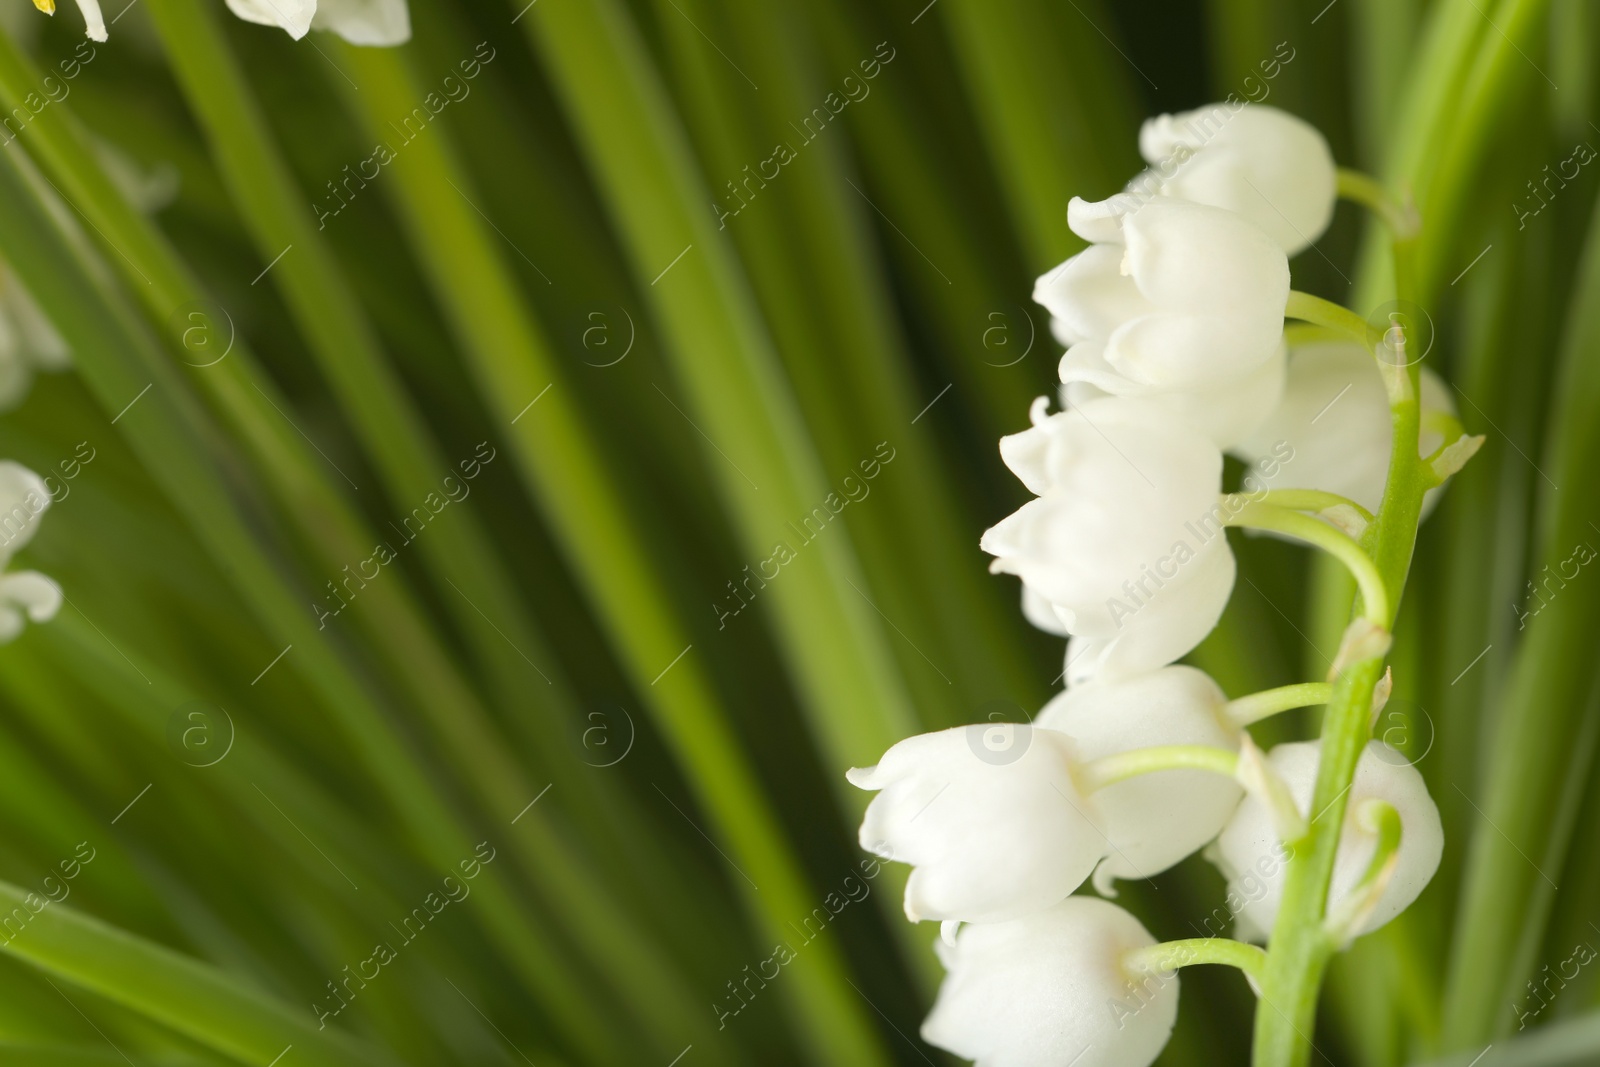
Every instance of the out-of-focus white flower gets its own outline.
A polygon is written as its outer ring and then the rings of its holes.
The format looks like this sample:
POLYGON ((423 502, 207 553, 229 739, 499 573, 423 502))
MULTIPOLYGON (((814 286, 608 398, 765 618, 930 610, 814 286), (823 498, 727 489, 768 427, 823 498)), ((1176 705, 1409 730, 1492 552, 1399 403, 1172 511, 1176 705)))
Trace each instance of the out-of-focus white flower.
POLYGON ((1037 599, 1032 614, 1042 618, 1040 601, 1048 603, 1061 629, 1071 634, 1069 679, 1075 684, 1091 676, 1122 677, 1162 667, 1189 652, 1215 625, 1230 594, 1235 574, 1233 557, 1219 528, 1195 524, 1211 512, 1220 491, 1221 453, 1195 430, 1118 398, 1095 400, 1065 412, 1047 414, 1048 398, 1039 398, 1032 408, 1033 429, 1001 439, 1001 457, 1026 486, 1040 496, 984 533, 981 547, 996 557, 990 570, 1018 574, 1037 599))
MULTIPOLYGON (((1341 494, 1375 512, 1381 502, 1392 445, 1390 413, 1382 375, 1373 354, 1350 341, 1321 341, 1295 347, 1289 357, 1287 382, 1281 402, 1256 431, 1233 450, 1240 458, 1253 462, 1269 455, 1285 441, 1293 448, 1294 462, 1282 465, 1268 464, 1254 475, 1260 489, 1314 489, 1341 494)), ((1449 391, 1431 370, 1422 367, 1420 396, 1425 428, 1429 413, 1456 414, 1449 391)), ((1444 442, 1440 433, 1423 428, 1419 444, 1420 455, 1429 455, 1444 442)), ((1439 493, 1437 488, 1425 495, 1423 515, 1428 514, 1439 493)))
POLYGON ((0 411, 12 409, 26 396, 36 371, 65 371, 70 365, 69 348, 15 274, 4 262, 0 260, 0 411))
POLYGON ((1246 374, 1272 358, 1281 338, 1290 281, 1286 256, 1267 234, 1242 216, 1223 209, 1162 197, 1143 202, 1123 194, 1095 204, 1075 198, 1069 203, 1068 222, 1077 234, 1096 243, 1037 280, 1033 298, 1052 312, 1055 337, 1069 347, 1059 366, 1062 382, 1085 381, 1109 393, 1126 396, 1210 386, 1246 374))
MULTIPOLYGON (((1056 696, 1036 720, 1039 727, 1061 731, 1073 737, 1078 758, 1085 761, 1142 748, 1171 745, 1197 745, 1238 751, 1241 731, 1225 717, 1226 696, 1207 674, 1189 666, 1171 666, 1127 681, 1079 686, 1056 696)), ((1088 800, 1111 848, 1093 876, 1097 890, 1112 896, 1111 879, 1145 878, 1164 871, 1216 837, 1239 803, 1243 790, 1235 780, 1208 771, 1177 769, 1138 775, 1095 791, 1088 800)))
POLYGON ((1073 744, 1067 735, 1022 724, 981 724, 911 737, 892 746, 875 767, 849 770, 848 781, 861 788, 880 791, 869 805, 858 835, 863 849, 915 867, 907 883, 904 905, 909 920, 1000 922, 1050 907, 1086 881, 1106 849, 1106 838, 1094 824, 1072 778, 1073 744))
POLYGON ((1164 114, 1145 121, 1139 136, 1140 152, 1151 167, 1129 183, 1129 195, 1163 195, 1230 210, 1251 219, 1291 256, 1309 246, 1325 232, 1331 220, 1337 196, 1337 167, 1326 139, 1315 127, 1279 109, 1260 105, 1233 105, 1222 103, 1178 114, 1164 114))
MULTIPOLYGON (((1222 450, 1229 450, 1252 436, 1282 400, 1286 380, 1287 350, 1281 343, 1273 355, 1261 365, 1240 375, 1187 389, 1155 392, 1127 397, 1128 401, 1141 403, 1151 408, 1155 418, 1176 420, 1190 425, 1222 450)), ((1112 395, 1086 381, 1074 381, 1062 385, 1063 405, 1069 408, 1112 395)))
POLYGON ((280 27, 298 40, 311 29, 331 31, 357 45, 393 46, 410 40, 411 31, 406 0, 227 0, 228 6, 238 17, 254 23, 280 27))
POLYGON ((1177 975, 1128 967, 1127 954, 1156 943, 1136 918, 1116 905, 1091 897, 1073 896, 1050 909, 1010 922, 963 927, 953 945, 935 945, 948 972, 921 1033, 925 1041, 987 1067, 1148 1067, 1167 1043, 1176 1017, 1179 986, 1177 975))
POLYGON ((25 617, 39 623, 53 618, 62 603, 62 592, 52 580, 34 571, 3 572, 10 559, 31 540, 52 497, 40 476, 13 461, 0 461, 0 644, 14 639, 23 629, 25 617))
MULTIPOLYGON (((1396 750, 1376 740, 1370 741, 1360 757, 1348 801, 1329 892, 1328 912, 1332 914, 1368 869, 1378 837, 1363 825, 1359 813, 1363 802, 1374 798, 1391 804, 1399 814, 1402 828, 1397 864, 1382 896, 1352 936, 1370 933, 1394 918, 1414 901, 1435 874, 1442 853, 1443 834, 1438 812, 1420 773, 1396 750)), ((1272 929, 1281 900, 1286 870, 1271 813, 1259 799, 1247 795, 1219 837, 1212 857, 1229 881, 1229 900, 1235 904, 1239 937, 1263 941, 1272 929)), ((1283 779, 1298 808, 1308 819, 1321 748, 1319 741, 1278 745, 1267 755, 1268 764, 1283 779)))
MULTIPOLYGON (((409 12, 405 0, 227 0, 228 7, 238 17, 254 23, 282 28, 298 41, 312 28, 334 32, 354 44, 386 46, 402 44, 410 38, 409 12)), ((107 40, 107 31, 99 0, 75 0, 85 19, 87 36, 99 43, 107 40)), ((34 0, 35 6, 49 15, 55 12, 55 0, 34 0)))

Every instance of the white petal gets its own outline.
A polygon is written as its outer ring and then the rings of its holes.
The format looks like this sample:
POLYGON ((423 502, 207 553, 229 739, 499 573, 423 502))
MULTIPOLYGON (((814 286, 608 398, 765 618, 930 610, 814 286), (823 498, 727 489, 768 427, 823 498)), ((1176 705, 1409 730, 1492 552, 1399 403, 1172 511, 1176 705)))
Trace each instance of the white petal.
POLYGON ((1102 856, 1105 844, 1071 778, 1072 742, 1066 735, 1021 724, 988 723, 911 737, 893 746, 875 768, 851 773, 850 781, 858 787, 880 791, 868 807, 858 835, 863 848, 915 867, 906 887, 905 908, 908 918, 976 922, 1002 921, 1053 905, 1081 885, 1102 856))
MULTIPOLYGON (((1039 717, 1036 725, 1070 734, 1076 743, 1079 758, 1086 761, 1136 749, 1167 745, 1199 745, 1237 751, 1241 732, 1225 720, 1226 696, 1205 673, 1188 666, 1170 666, 1126 680, 1077 686, 1051 700, 1039 717)), ((1099 823, 1112 844, 1101 870, 1119 879, 1147 878, 1169 868, 1217 836, 1244 794, 1232 778, 1202 771, 1172 770, 1138 776, 1096 791, 1091 797, 1099 823)))
POLYGON ((87 36, 91 39, 98 42, 104 42, 108 39, 106 27, 98 0, 77 0, 77 4, 85 19, 87 36))
POLYGON ((1123 963, 1128 952, 1154 944, 1154 939, 1133 916, 1116 905, 1091 897, 1075 896, 1046 911, 1011 922, 962 928, 954 946, 935 946, 948 971, 934 1007, 922 1029, 924 1040, 987 1067, 1149 1067, 1167 1042, 1176 1017, 1179 983, 1176 973, 1132 973, 1123 963))
POLYGON ((281 28, 297 40, 304 37, 309 30, 317 7, 317 0, 227 0, 228 7, 237 17, 253 23, 281 28))
POLYGON ((1036 279, 1033 299, 1052 313, 1054 333, 1068 344, 1093 338, 1104 338, 1126 319, 1153 312, 1156 308, 1139 290, 1132 277, 1121 273, 1122 247, 1111 244, 1096 244, 1036 279))
POLYGON ((50 505, 51 495, 44 481, 37 474, 13 461, 0 461, 0 566, 30 541, 38 527, 42 515, 50 505))
POLYGON ((320 0, 311 24, 312 28, 334 32, 352 44, 368 46, 393 46, 405 43, 411 36, 411 28, 406 0, 320 0))
MULTIPOLYGON (((1363 801, 1375 798, 1391 803, 1401 815, 1402 831, 1398 865, 1382 897, 1357 934, 1368 933, 1381 927, 1411 904, 1431 880, 1442 854, 1443 834, 1438 813, 1421 776, 1399 752, 1374 739, 1363 750, 1351 788, 1330 890, 1330 911, 1336 906, 1364 874, 1374 851, 1376 837, 1361 827, 1357 813, 1363 801)), ((1229 901, 1236 903, 1241 929, 1260 935, 1272 929, 1282 897, 1285 869, 1271 814, 1262 802, 1247 796, 1219 837, 1215 859, 1230 881, 1229 901)), ((1278 745, 1268 755, 1268 763, 1283 778, 1302 813, 1308 816, 1320 756, 1320 741, 1278 745)))
POLYGON ((1146 121, 1140 135, 1140 150, 1152 168, 1130 185, 1141 188, 1159 187, 1163 194, 1238 212, 1253 221, 1291 256, 1319 238, 1330 223, 1336 198, 1336 165, 1325 137, 1310 124, 1272 107, 1215 105, 1176 115, 1165 115, 1146 121))
POLYGON ((48 621, 56 615, 63 601, 63 594, 56 582, 32 570, 0 575, 0 644, 12 640, 22 632, 25 618, 37 623, 48 621))
POLYGON ((1176 570, 1176 576, 1158 588, 1148 574, 1130 597, 1124 590, 1116 599, 1120 607, 1112 613, 1116 624, 1110 631, 1091 631, 1086 627, 1067 644, 1065 674, 1070 686, 1076 687, 1092 680, 1106 682, 1130 678, 1172 663, 1194 649, 1215 627, 1228 600, 1236 577, 1236 562, 1225 537, 1210 516, 1199 516, 1190 526, 1181 544, 1199 546, 1195 556, 1177 564, 1175 554, 1158 558, 1151 569, 1176 570))

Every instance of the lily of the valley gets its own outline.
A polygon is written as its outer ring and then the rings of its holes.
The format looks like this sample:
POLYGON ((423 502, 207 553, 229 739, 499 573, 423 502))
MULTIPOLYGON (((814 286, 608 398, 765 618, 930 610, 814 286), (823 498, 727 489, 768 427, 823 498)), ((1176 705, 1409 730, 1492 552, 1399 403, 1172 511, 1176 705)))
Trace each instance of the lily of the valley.
MULTIPOLYGON (((1297 346, 1290 353, 1287 381, 1281 402, 1233 452, 1249 462, 1268 457, 1286 441, 1293 448, 1294 462, 1265 466, 1256 476, 1262 489, 1298 488, 1322 490, 1344 496, 1374 512, 1379 507, 1387 475, 1393 435, 1383 377, 1372 354, 1349 341, 1321 341, 1297 346)), ((1440 416, 1456 414, 1450 392, 1425 364, 1420 371, 1422 422, 1418 453, 1428 456, 1444 442, 1444 435, 1429 426, 1440 416)), ((1440 490, 1434 489, 1424 497, 1424 515, 1429 511, 1440 490)))
POLYGON ((31 540, 52 497, 40 476, 13 461, 0 461, 0 644, 12 640, 24 629, 25 621, 44 622, 54 617, 63 602, 61 590, 52 580, 34 571, 6 572, 6 568, 13 556, 31 540))
POLYGON ((1037 497, 984 533, 981 548, 995 556, 992 571, 1017 574, 1034 598, 1032 616, 1046 622, 1051 616, 1073 639, 1067 651, 1069 680, 1075 685, 1092 677, 1123 678, 1167 665, 1191 650, 1215 625, 1232 589, 1236 571, 1232 554, 1220 531, 1193 525, 1213 508, 1220 488, 1222 461, 1219 449, 1197 431, 1144 408, 1115 398, 1092 401, 1062 413, 1048 414, 1048 398, 1037 399, 1031 412, 1032 428, 1001 440, 1001 454, 1007 465, 1037 497))
MULTIPOLYGON (((330 31, 357 45, 388 46, 401 44, 410 39, 409 11, 404 0, 227 0, 228 7, 237 16, 249 22, 282 28, 297 40, 313 29, 330 31)), ((102 42, 107 41, 107 31, 99 0, 75 0, 85 19, 88 38, 102 42)), ((55 0, 34 0, 35 6, 50 15, 55 11, 55 0)))
MULTIPOLYGON (((1227 697, 1205 672, 1186 666, 1170 666, 1126 682, 1078 686, 1051 699, 1037 720, 1038 727, 1059 730, 1073 738, 1080 759, 1090 760, 1144 748, 1168 745, 1195 745, 1238 751, 1242 731, 1225 716, 1227 697)), ((1237 807, 1244 791, 1234 779, 1203 770, 1171 769, 1132 777, 1096 791, 1090 798, 1110 848, 1093 876, 1096 889, 1113 896, 1112 879, 1146 878, 1166 870, 1214 839, 1237 807)))
POLYGON ((1175 973, 1143 970, 1129 965, 1129 954, 1156 943, 1139 921, 1119 906, 1091 897, 1073 896, 1048 909, 1010 922, 963 927, 951 945, 940 943, 935 946, 948 973, 921 1034, 927 1042, 988 1067, 1149 1067, 1167 1042, 1176 1018, 1179 984, 1175 973))
MULTIPOLYGON (((1328 913, 1334 913, 1367 873, 1379 836, 1364 814, 1367 801, 1382 801, 1399 813, 1400 834, 1397 860, 1378 897, 1349 934, 1354 937, 1376 930, 1408 907, 1428 884, 1438 867, 1443 847, 1443 832, 1438 812, 1420 773, 1396 750, 1374 739, 1363 750, 1347 800, 1346 811, 1329 892, 1328 913)), ((1286 876, 1286 864, 1274 860, 1283 854, 1276 823, 1269 807, 1252 795, 1241 803, 1210 854, 1229 881, 1229 900, 1235 904, 1238 937, 1264 941, 1275 923, 1286 876)), ((1268 753, 1267 762, 1284 784, 1302 814, 1312 819, 1310 805, 1319 763, 1321 741, 1280 744, 1268 753)))
POLYGON ((1066 734, 1019 724, 993 724, 962 727, 911 737, 892 746, 874 767, 848 771, 848 781, 860 788, 879 791, 867 809, 858 836, 863 849, 915 867, 906 885, 904 906, 908 919, 979 922, 1005 921, 1052 906, 1085 882, 1104 853, 1106 843, 1073 779, 1074 743, 1066 734))
POLYGON ((1315 127, 1279 109, 1261 105, 1218 103, 1183 113, 1163 115, 1147 120, 1140 129, 1139 148, 1150 168, 1130 182, 1126 196, 1159 195, 1227 209, 1250 219, 1291 256, 1316 241, 1330 225, 1337 194, 1337 168, 1327 140, 1315 127))
POLYGON ((1038 279, 1033 298, 1051 312, 1056 338, 1069 347, 1059 363, 1062 382, 1082 381, 1120 397, 1217 386, 1257 370, 1278 352, 1289 289, 1288 261, 1281 247, 1251 221, 1231 211, 1162 196, 1141 202, 1122 196, 1094 204, 1074 197, 1067 212, 1070 227, 1093 245, 1038 279))

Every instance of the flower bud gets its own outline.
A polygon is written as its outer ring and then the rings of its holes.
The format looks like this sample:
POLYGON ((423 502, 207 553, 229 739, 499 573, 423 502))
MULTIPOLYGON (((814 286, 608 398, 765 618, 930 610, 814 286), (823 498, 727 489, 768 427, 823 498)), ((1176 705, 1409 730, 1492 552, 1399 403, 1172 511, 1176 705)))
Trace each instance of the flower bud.
POLYGON ((921 1035, 927 1042, 986 1067, 1148 1067, 1166 1045, 1176 1018, 1179 982, 1175 972, 1142 971, 1126 965, 1127 954, 1156 943, 1136 918, 1114 904, 1091 897, 1073 895, 1050 909, 1009 922, 963 927, 952 946, 941 943, 935 946, 948 972, 921 1035))
POLYGON ((1097 243, 1037 280, 1033 298, 1052 312, 1054 334, 1069 348, 1059 364, 1062 382, 1084 381, 1118 397, 1190 389, 1234 379, 1260 367, 1278 351, 1289 287, 1286 255, 1260 228, 1234 212, 1161 196, 1146 201, 1124 194, 1096 204, 1075 198, 1069 203, 1069 223, 1077 234, 1097 243))
POLYGON ((881 856, 915 866, 906 886, 905 911, 909 920, 958 920, 981 923, 1008 920, 1055 905, 1086 880, 1105 851, 1106 839, 1089 815, 1090 805, 1080 796, 1072 778, 1073 742, 1067 735, 1022 724, 989 723, 915 736, 893 745, 875 767, 848 771, 848 781, 861 788, 880 791, 869 805, 858 835, 862 847, 881 856))
POLYGON ((1164 114, 1146 121, 1140 131, 1140 153, 1152 167, 1130 182, 1130 192, 1155 193, 1238 212, 1252 221, 1292 256, 1313 243, 1328 229, 1337 196, 1337 170, 1329 145, 1320 131, 1302 120, 1273 107, 1224 103, 1177 114, 1164 114))
MULTIPOLYGON (((1350 341, 1323 341, 1295 347, 1290 354, 1287 380, 1281 402, 1259 427, 1232 451, 1260 468, 1253 476, 1254 487, 1314 489, 1344 495, 1374 512, 1381 502, 1392 446, 1391 418, 1382 376, 1374 356, 1350 341), (1293 448, 1293 462, 1277 463, 1269 459, 1286 443, 1293 448)), ((1424 365, 1420 377, 1424 428, 1430 412, 1456 413, 1449 391, 1435 374, 1424 365)), ((1444 442, 1440 432, 1423 428, 1418 454, 1429 455, 1444 442)), ((1425 495, 1423 515, 1430 511, 1439 493, 1436 488, 1425 495)))
MULTIPOLYGON (((1364 801, 1378 799, 1394 807, 1401 818, 1401 834, 1397 864, 1381 897, 1350 936, 1358 936, 1378 929, 1410 905, 1430 881, 1440 862, 1444 836, 1436 807, 1419 772, 1396 750, 1374 739, 1363 750, 1346 802, 1346 811, 1329 892, 1328 913, 1333 913, 1366 873, 1376 848, 1377 834, 1358 816, 1364 801)), ((1241 938, 1264 940, 1274 926, 1287 870, 1270 811, 1257 798, 1247 795, 1219 837, 1211 857, 1229 880, 1229 896, 1241 938)), ((1298 807, 1316 827, 1316 814, 1309 811, 1322 745, 1315 741, 1278 745, 1268 754, 1268 762, 1285 782, 1298 807)))
MULTIPOLYGON (((1205 672, 1186 666, 1170 666, 1130 680, 1076 687, 1055 697, 1040 714, 1036 725, 1071 735, 1079 759, 1086 761, 1141 748, 1174 745, 1198 745, 1237 751, 1242 731, 1225 720, 1226 696, 1205 672)), ((1139 775, 1099 789, 1088 797, 1110 849, 1093 876, 1097 890, 1111 896, 1111 879, 1147 878, 1166 870, 1216 837, 1239 803, 1243 791, 1235 780, 1202 770, 1174 769, 1139 775)))

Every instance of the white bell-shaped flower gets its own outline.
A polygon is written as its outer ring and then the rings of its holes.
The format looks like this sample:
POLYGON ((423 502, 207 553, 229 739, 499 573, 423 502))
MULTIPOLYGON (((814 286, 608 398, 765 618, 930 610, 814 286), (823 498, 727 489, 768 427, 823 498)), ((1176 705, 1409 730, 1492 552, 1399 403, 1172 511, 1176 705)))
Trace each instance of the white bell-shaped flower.
POLYGON ((985 1067, 1148 1067, 1166 1045, 1176 1018, 1179 984, 1177 974, 1129 967, 1128 954, 1156 943, 1135 917, 1114 904, 1091 897, 1073 896, 1046 910, 1009 922, 963 927, 952 945, 935 945, 948 973, 921 1034, 926 1041, 985 1067))
MULTIPOLYGON (((47 486, 39 476, 13 461, 0 461, 0 573, 14 554, 31 540, 52 499, 47 486)), ((0 574, 0 644, 14 639, 23 629, 25 618, 41 623, 55 616, 62 603, 62 592, 52 580, 32 570, 0 574)))
POLYGON ((1069 348, 1059 364, 1062 382, 1084 381, 1114 395, 1127 396, 1204 387, 1242 376, 1270 360, 1278 349, 1290 284, 1286 254, 1266 233, 1242 216, 1222 209, 1164 197, 1141 201, 1125 193, 1097 204, 1074 198, 1069 205, 1069 225, 1081 236, 1096 243, 1037 280, 1033 298, 1052 313, 1055 336, 1069 348))
MULTIPOLYGON (((1396 750, 1376 740, 1368 743, 1359 760, 1349 795, 1330 888, 1328 911, 1332 913, 1367 871, 1378 839, 1359 817, 1363 802, 1374 799, 1388 803, 1398 812, 1402 826, 1398 860, 1384 892, 1350 936, 1358 936, 1378 929, 1408 907, 1428 884, 1440 863, 1444 837, 1438 811, 1419 772, 1396 750)), ((1242 801, 1209 855, 1229 880, 1228 900, 1237 919, 1238 937, 1263 941, 1271 931, 1281 901, 1286 871, 1285 858, 1270 809, 1252 794, 1242 801)), ((1282 778, 1301 813, 1309 820, 1318 814, 1309 810, 1319 763, 1320 741, 1279 744, 1267 756, 1268 765, 1282 778)))
POLYGON ((915 866, 906 886, 904 906, 909 920, 991 922, 1007 920, 1052 906, 1087 880, 1106 848, 1106 838, 1093 822, 1072 778, 1073 743, 1066 735, 1021 724, 990 723, 950 729, 905 739, 889 749, 875 767, 848 771, 848 781, 861 788, 880 791, 868 807, 858 835, 862 847, 878 855, 915 866))
POLYGON ((298 41, 311 29, 331 31, 357 45, 391 46, 401 44, 410 39, 409 13, 405 0, 227 0, 228 8, 245 21, 282 28, 298 41))
MULTIPOLYGON (((1225 718, 1226 696, 1207 674, 1190 666, 1171 666, 1131 680, 1076 687, 1055 697, 1040 714, 1036 725, 1071 735, 1079 759, 1086 761, 1143 748, 1172 745, 1197 745, 1238 751, 1242 731, 1225 718)), ((1109 851, 1094 874, 1096 889, 1112 896, 1112 879, 1148 878, 1169 868, 1216 837, 1240 801, 1244 791, 1234 779, 1204 770, 1176 769, 1143 774, 1102 788, 1090 795, 1094 813, 1109 842, 1109 851)))
MULTIPOLYGON (((1341 494, 1375 512, 1381 502, 1392 445, 1390 411, 1381 372, 1374 355, 1351 341, 1321 341, 1295 347, 1290 353, 1287 381, 1281 402, 1255 431, 1232 451, 1241 458, 1256 465, 1256 489, 1314 489, 1341 494), (1278 462, 1284 441, 1292 448, 1292 461, 1278 462)), ((1441 433, 1428 429, 1429 413, 1456 414, 1448 388, 1424 365, 1420 375, 1420 396, 1424 427, 1419 440, 1419 454, 1428 455, 1444 443, 1441 433)), ((1429 512, 1440 491, 1432 490, 1424 497, 1424 516, 1429 512)))
MULTIPOLYGON (((1192 429, 1119 398, 1096 400, 1065 412, 1047 415, 1048 399, 1039 398, 1032 409, 1033 429, 1001 439, 1001 457, 1026 486, 1040 496, 984 533, 981 546, 995 557, 992 571, 1017 574, 1036 596, 1049 604, 1062 630, 1073 635, 1068 676, 1075 683, 1091 676, 1122 677, 1165 666, 1188 652, 1215 626, 1233 586, 1234 560, 1220 525, 1210 519, 1220 491, 1221 455, 1214 445, 1192 429)), ((1043 615, 1036 600, 1031 615, 1043 615)))
POLYGON ((1291 256, 1313 243, 1328 229, 1337 197, 1337 167, 1326 138, 1312 125, 1279 109, 1261 105, 1220 103, 1178 114, 1164 114, 1145 121, 1139 134, 1140 153, 1151 166, 1128 185, 1130 194, 1168 196, 1230 210, 1251 219, 1291 256))

